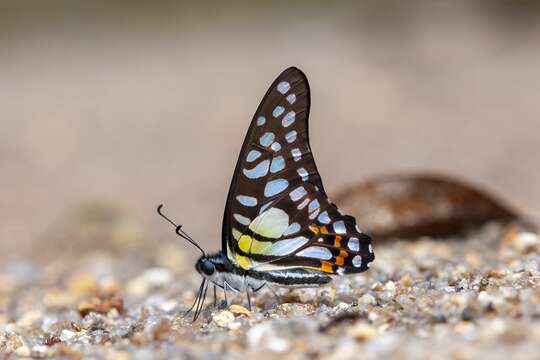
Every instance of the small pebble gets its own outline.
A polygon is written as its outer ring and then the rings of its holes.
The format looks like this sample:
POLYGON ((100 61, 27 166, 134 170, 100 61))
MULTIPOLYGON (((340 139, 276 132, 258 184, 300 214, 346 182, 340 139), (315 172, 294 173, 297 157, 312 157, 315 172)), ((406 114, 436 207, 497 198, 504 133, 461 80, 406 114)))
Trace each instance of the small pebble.
POLYGON ((212 317, 213 322, 220 327, 225 327, 231 322, 235 320, 234 314, 231 311, 225 310, 219 312, 212 317))

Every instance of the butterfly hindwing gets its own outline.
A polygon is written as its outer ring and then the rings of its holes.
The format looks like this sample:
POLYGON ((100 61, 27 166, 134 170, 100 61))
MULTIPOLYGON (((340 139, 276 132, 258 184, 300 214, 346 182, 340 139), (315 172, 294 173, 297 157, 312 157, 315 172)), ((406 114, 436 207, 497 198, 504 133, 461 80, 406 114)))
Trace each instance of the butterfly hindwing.
POLYGON ((230 188, 223 223, 223 249, 231 260, 243 268, 260 270, 282 268, 305 268, 330 273, 343 273, 364 271, 373 259, 369 237, 357 230, 354 218, 340 214, 336 206, 328 200, 309 145, 308 122, 310 103, 309 85, 304 74, 296 68, 289 68, 282 73, 269 88, 254 116, 243 144, 230 188))

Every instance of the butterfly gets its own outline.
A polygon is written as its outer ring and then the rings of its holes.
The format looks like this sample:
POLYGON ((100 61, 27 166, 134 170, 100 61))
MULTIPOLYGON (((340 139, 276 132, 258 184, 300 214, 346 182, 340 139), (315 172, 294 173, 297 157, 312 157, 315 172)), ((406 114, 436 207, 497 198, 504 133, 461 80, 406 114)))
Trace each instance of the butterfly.
MULTIPOLYGON (((305 74, 297 68, 291 67, 282 72, 268 89, 254 115, 244 140, 234 172, 227 198, 222 227, 222 250, 215 254, 207 254, 182 228, 162 214, 162 204, 158 208, 158 212, 176 227, 176 233, 197 247, 203 253, 194 266, 203 278, 194 303, 188 312, 195 308, 194 321, 199 316, 210 283, 222 289, 226 295, 227 291, 245 292, 251 308, 249 292, 255 292, 267 285, 290 287, 305 287, 322 285, 332 281, 332 276, 363 272, 368 269, 374 258, 370 237, 359 229, 354 217, 342 213, 328 198, 314 160, 309 141, 308 122, 310 106, 310 88, 305 74)), ((329 144, 335 144, 335 140, 329 140, 329 144)))

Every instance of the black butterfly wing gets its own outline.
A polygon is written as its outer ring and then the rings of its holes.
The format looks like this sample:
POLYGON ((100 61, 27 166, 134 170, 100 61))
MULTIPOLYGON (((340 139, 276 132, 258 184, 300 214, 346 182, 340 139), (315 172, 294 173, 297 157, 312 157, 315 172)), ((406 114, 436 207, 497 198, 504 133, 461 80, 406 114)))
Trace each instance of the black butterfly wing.
POLYGON ((330 273, 340 270, 354 272, 364 270, 372 253, 368 236, 356 231, 354 218, 341 215, 333 204, 328 200, 309 145, 308 122, 310 103, 310 92, 308 82, 304 74, 298 68, 289 68, 279 75, 267 91, 254 116, 243 144, 229 191, 222 229, 222 249, 227 252, 229 258, 245 269, 258 268, 307 267, 330 273), (348 238, 352 238, 350 249, 343 247, 349 243, 348 238), (362 265, 356 256, 365 257, 362 265), (338 229, 332 229, 337 222, 338 229), (356 251, 355 256, 349 251, 356 251))

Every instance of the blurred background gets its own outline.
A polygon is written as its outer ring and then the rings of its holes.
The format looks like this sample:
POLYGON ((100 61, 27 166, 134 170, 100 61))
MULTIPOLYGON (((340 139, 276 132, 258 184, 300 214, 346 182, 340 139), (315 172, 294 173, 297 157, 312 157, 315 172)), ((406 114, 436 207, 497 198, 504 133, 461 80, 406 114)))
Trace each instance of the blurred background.
MULTIPOLYGON (((88 232, 106 239, 132 239, 150 244, 165 238, 174 239, 173 230, 154 213, 157 205, 165 202, 165 211, 208 249, 217 250, 220 246, 221 220, 228 187, 243 138, 256 107, 271 82, 286 66, 297 65, 307 74, 312 88, 311 143, 320 171, 330 196, 345 186, 384 172, 436 171, 464 178, 501 196, 526 215, 540 216, 540 172, 539 159, 540 121, 540 3, 535 1, 344 1, 330 5, 323 1, 225 2, 143 1, 0 1, 0 250, 2 258, 32 255, 40 258, 47 250, 63 256, 66 244, 81 241, 88 232), (78 226, 91 218, 92 227, 78 226)), ((87 247, 103 246, 92 241, 87 247)))

